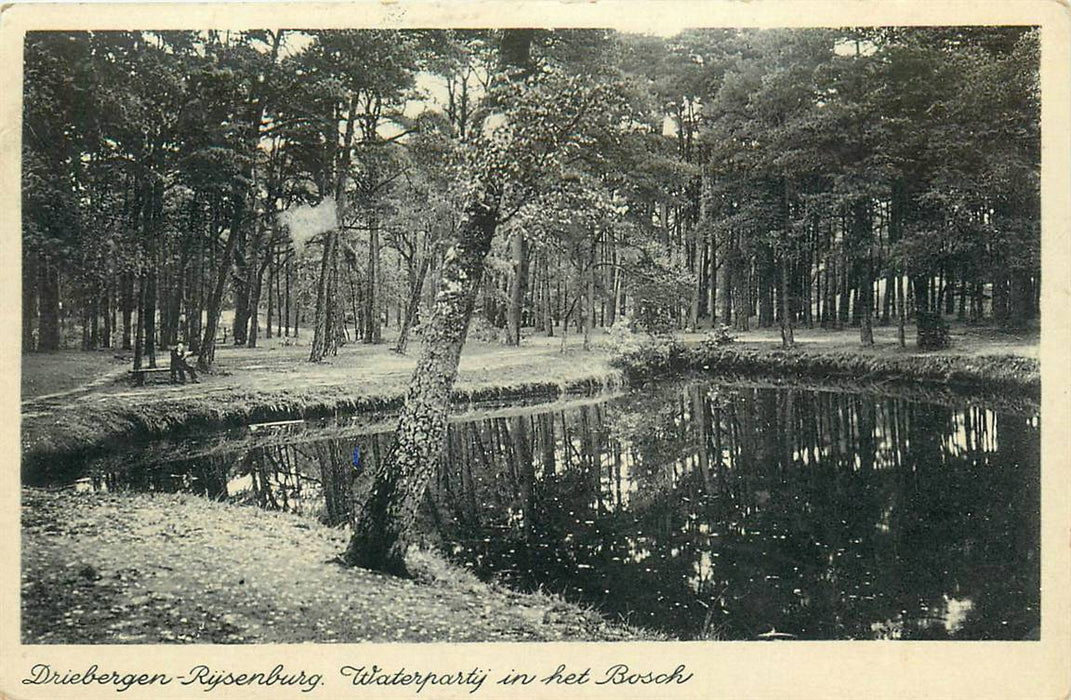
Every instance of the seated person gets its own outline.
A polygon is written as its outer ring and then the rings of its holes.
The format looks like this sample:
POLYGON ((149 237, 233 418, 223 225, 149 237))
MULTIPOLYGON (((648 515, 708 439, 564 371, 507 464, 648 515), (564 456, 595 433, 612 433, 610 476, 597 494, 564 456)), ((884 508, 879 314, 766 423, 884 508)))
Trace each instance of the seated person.
POLYGON ((188 372, 192 383, 198 383, 195 370, 187 363, 187 357, 191 357, 184 343, 180 342, 171 349, 171 382, 174 383, 177 375, 180 380, 185 384, 185 376, 188 372))

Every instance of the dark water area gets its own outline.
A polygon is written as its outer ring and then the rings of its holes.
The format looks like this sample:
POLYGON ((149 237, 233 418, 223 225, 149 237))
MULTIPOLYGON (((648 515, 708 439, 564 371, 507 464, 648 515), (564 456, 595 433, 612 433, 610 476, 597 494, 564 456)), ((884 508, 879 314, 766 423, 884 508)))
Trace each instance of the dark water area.
MULTIPOLYGON (((447 451, 427 496, 421 522, 425 539, 461 565, 520 590, 547 590, 597 609, 605 616, 683 639, 1038 639, 1040 622, 1040 419, 1035 409, 986 407, 966 399, 944 404, 864 393, 732 386, 693 380, 621 397, 506 410, 456 419, 449 428, 447 451)), ((130 451, 39 478, 81 489, 187 491, 219 499, 308 514, 332 525, 348 522, 368 471, 387 453, 391 424, 318 427, 304 424, 257 427, 212 443, 130 451)))

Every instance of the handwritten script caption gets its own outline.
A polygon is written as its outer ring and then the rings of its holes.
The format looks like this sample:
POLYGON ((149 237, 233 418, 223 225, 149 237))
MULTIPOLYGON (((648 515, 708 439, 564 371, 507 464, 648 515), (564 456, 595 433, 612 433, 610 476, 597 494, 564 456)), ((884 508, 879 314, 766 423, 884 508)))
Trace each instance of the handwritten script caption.
POLYGON ((432 695, 435 689, 445 687, 464 688, 472 695, 489 686, 525 686, 532 685, 555 686, 662 686, 683 685, 695 676, 684 663, 672 669, 640 669, 621 662, 600 668, 557 665, 555 669, 523 670, 512 669, 504 673, 478 667, 458 670, 433 670, 404 667, 382 667, 377 664, 343 665, 337 669, 337 676, 303 668, 289 669, 280 663, 268 670, 233 670, 197 664, 183 674, 157 673, 126 673, 102 668, 95 663, 82 670, 56 668, 49 664, 36 663, 20 682, 27 686, 106 686, 119 693, 146 686, 189 686, 207 692, 229 687, 290 687, 303 693, 316 694, 333 684, 327 678, 334 678, 334 684, 367 690, 379 687, 402 687, 411 689, 414 694, 432 695))

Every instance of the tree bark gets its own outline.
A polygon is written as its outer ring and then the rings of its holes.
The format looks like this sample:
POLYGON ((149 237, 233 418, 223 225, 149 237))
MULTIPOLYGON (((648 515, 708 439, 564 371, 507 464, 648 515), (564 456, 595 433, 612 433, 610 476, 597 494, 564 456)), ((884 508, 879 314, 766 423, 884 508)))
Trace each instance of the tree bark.
POLYGON ((759 248, 756 258, 756 283, 758 287, 759 302, 758 307, 758 328, 765 328, 772 327, 774 322, 774 303, 773 294, 775 274, 775 265, 772 251, 769 246, 764 245, 759 248))
POLYGON ((853 219, 857 260, 856 268, 857 296, 857 314, 860 326, 860 341, 862 345, 869 346, 874 344, 873 329, 873 288, 871 250, 871 240, 873 233, 872 214, 869 201, 861 198, 854 205, 853 219))
POLYGON ((514 271, 511 284, 510 301, 507 318, 508 324, 507 345, 519 346, 521 338, 522 316, 525 295, 527 291, 529 266, 529 247, 522 231, 516 231, 511 242, 514 271))
POLYGON ((235 312, 232 324, 232 337, 234 346, 242 346, 246 345, 248 338, 249 309, 250 293, 250 262, 247 255, 246 234, 244 228, 231 234, 237 236, 233 262, 233 268, 235 312))
POLYGON ((237 231, 244 223, 244 203, 240 195, 236 193, 234 199, 232 220, 227 242, 216 272, 216 279, 205 308, 206 316, 204 331, 201 344, 201 351, 197 362, 199 370, 206 372, 210 370, 214 359, 215 343, 220 317, 221 305, 227 279, 238 238, 237 231))
POLYGON ((23 257, 22 280, 22 333, 21 344, 22 352, 31 352, 36 349, 33 333, 34 325, 37 315, 37 304, 39 281, 37 258, 37 253, 27 252, 23 257))
POLYGON ((144 349, 143 331, 145 306, 144 302, 145 296, 145 280, 144 275, 139 275, 138 284, 138 292, 136 312, 137 323, 135 331, 133 369, 141 369, 143 365, 144 349))
POLYGON ((365 296, 365 311, 366 321, 364 343, 369 344, 381 343, 381 334, 380 301, 377 287, 380 283, 379 256, 380 251, 378 217, 373 213, 368 217, 369 232, 368 268, 367 273, 365 296))
MULTIPOLYGON (((288 260, 286 264, 285 281, 284 332, 285 337, 290 337, 291 317, 291 284, 293 265, 292 261, 288 260)), ((296 338, 296 321, 294 327, 296 338)))
POLYGON ((730 254, 732 285, 731 302, 733 314, 733 329, 740 331, 749 331, 751 307, 748 273, 746 261, 741 250, 735 249, 730 254))
POLYGON ((791 348, 794 344, 794 327, 791 309, 789 263, 787 255, 783 254, 780 264, 780 307, 779 311, 782 348, 791 348))
POLYGON ((40 319, 37 325, 37 350, 43 350, 47 351, 60 349, 60 272, 56 264, 46 257, 42 257, 39 267, 41 296, 40 297, 40 319))
POLYGON ((443 447, 451 392, 456 376, 458 363, 484 269, 484 262, 497 225, 497 195, 491 192, 470 204, 456 243, 443 261, 433 313, 422 334, 421 353, 411 380, 393 444, 386 458, 376 470, 367 503, 357 516, 346 559, 354 565, 401 575, 406 575, 405 557, 409 533, 424 492, 443 447))
MULTIPOLYGON (((373 475, 368 501, 355 520, 352 537, 346 553, 346 560, 358 566, 400 574, 407 574, 405 559, 410 532, 426 488, 444 448, 451 390, 456 378, 458 363, 484 271, 484 263, 497 227, 503 177, 496 171, 479 172, 474 195, 466 204, 456 243, 443 260, 433 313, 422 335, 421 354, 411 380, 397 430, 387 458, 378 464, 373 475)), ((529 51, 533 29, 504 30, 499 46, 501 65, 524 72, 530 68, 529 51)))
POLYGON ((134 308, 134 275, 126 271, 122 276, 120 282, 121 286, 120 299, 121 311, 123 328, 121 345, 121 349, 128 350, 132 349, 133 329, 132 319, 134 308))
POLYGON ((320 273, 317 286, 317 294, 314 318, 314 332, 309 358, 309 362, 321 362, 327 353, 329 341, 328 336, 331 324, 329 320, 330 310, 329 287, 332 274, 331 267, 333 259, 333 251, 336 244, 337 232, 332 230, 323 234, 323 248, 320 273))
POLYGON ((271 339, 273 335, 272 325, 276 315, 275 304, 275 292, 277 288, 277 265, 274 264, 274 254, 269 253, 268 281, 267 294, 267 308, 266 312, 265 339, 271 339))
POLYGON ((407 346, 409 332, 413 324, 419 305, 425 281, 433 253, 430 249, 424 256, 417 277, 411 290, 408 302, 405 311, 405 315, 394 351, 400 354, 404 354, 407 346))
POLYGON ((895 291, 897 315, 897 332, 898 342, 900 347, 906 347, 906 315, 905 292, 902 275, 897 274, 891 278, 895 281, 895 291))
POLYGON ((147 213, 146 222, 148 242, 148 264, 145 290, 143 323, 144 331, 144 352, 147 357, 150 368, 156 368, 156 314, 157 306, 159 259, 158 251, 160 228, 163 205, 163 183, 158 181, 149 185, 150 196, 146 204, 150 209, 147 213))
POLYGON ((542 311, 544 318, 543 324, 547 337, 554 337, 554 309, 551 291, 549 251, 543 253, 544 273, 542 277, 543 293, 544 302, 542 311))
MULTIPOLYGON (((258 265, 250 292, 249 307, 249 326, 248 347, 256 347, 259 333, 259 305, 263 290, 264 275, 272 263, 272 251, 275 244, 275 228, 269 235, 264 256, 258 265)), ((270 327, 271 320, 270 312, 267 321, 269 329, 266 337, 271 338, 270 327)), ((269 301, 269 309, 271 302, 271 283, 269 279, 268 297, 269 301)), ((274 201, 270 204, 274 208, 274 201)))

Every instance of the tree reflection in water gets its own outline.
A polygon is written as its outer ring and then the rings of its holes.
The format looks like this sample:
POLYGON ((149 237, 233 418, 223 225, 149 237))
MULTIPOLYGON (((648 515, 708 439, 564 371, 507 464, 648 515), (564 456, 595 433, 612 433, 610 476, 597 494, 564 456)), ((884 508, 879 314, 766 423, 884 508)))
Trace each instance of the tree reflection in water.
POLYGON ((686 387, 562 412, 489 419, 452 426, 448 456, 435 489, 436 520, 453 556, 485 576, 495 576, 521 588, 549 588, 596 606, 606 614, 689 638, 749 639, 773 631, 810 639, 879 638, 1037 638, 1039 621, 1039 422, 1036 416, 999 413, 979 407, 952 408, 859 394, 763 389, 725 389, 698 383, 686 387))
MULTIPOLYGON (((684 638, 749 639, 789 636, 806 639, 1037 639, 1039 627, 1039 420, 1036 414, 965 405, 953 407, 873 395, 790 389, 732 388, 694 381, 608 401, 529 409, 451 424, 446 454, 431 485, 422 520, 426 536, 460 564, 524 590, 547 589, 596 607, 608 616, 684 638)), ((308 514, 334 526, 348 522, 361 501, 362 474, 383 456, 390 434, 363 434, 327 439, 304 430, 253 448, 145 466, 110 459, 80 482, 86 489, 189 490, 211 497, 308 514), (352 465, 356 446, 364 463, 352 465)))

